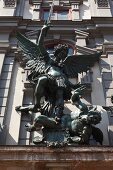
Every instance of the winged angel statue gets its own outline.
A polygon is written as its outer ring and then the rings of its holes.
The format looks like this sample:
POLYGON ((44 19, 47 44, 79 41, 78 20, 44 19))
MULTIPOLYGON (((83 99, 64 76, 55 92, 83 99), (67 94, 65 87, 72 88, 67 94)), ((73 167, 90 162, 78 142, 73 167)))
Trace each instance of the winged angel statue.
POLYGON ((21 49, 26 56, 27 59, 26 66, 30 68, 31 72, 28 78, 29 81, 35 84, 35 103, 34 105, 25 107, 21 106, 16 107, 16 111, 27 112, 31 111, 34 112, 40 111, 42 115, 46 115, 49 117, 54 117, 56 121, 56 122, 60 122, 61 118, 63 114, 64 106, 64 102, 65 100, 69 100, 71 97, 71 93, 72 89, 76 89, 80 87, 81 86, 79 83, 74 85, 69 80, 70 77, 76 77, 78 73, 85 72, 97 61, 98 61, 101 54, 102 53, 96 52, 95 54, 87 55, 74 55, 68 56, 68 45, 66 44, 59 44, 55 49, 53 55, 51 55, 48 53, 44 44, 44 39, 51 25, 52 24, 48 23, 43 26, 41 30, 36 44, 32 42, 27 38, 25 36, 18 32, 17 34, 18 44, 21 49), (46 104, 41 105, 40 103, 41 99, 44 95, 46 103, 46 104), (91 60, 88 59, 90 58, 91 60))

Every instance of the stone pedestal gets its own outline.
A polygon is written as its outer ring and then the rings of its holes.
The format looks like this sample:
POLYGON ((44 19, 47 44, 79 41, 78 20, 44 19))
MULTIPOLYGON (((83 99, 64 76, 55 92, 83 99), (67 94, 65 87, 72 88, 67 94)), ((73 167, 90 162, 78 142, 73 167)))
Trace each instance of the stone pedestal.
POLYGON ((72 147, 56 148, 58 149, 44 147, 28 146, 18 147, 20 146, 9 146, 3 147, 1 145, 0 150, 0 169, 5 170, 38 170, 36 169, 43 170, 77 170, 75 169, 84 170, 104 170, 113 169, 113 148, 109 147, 72 147))

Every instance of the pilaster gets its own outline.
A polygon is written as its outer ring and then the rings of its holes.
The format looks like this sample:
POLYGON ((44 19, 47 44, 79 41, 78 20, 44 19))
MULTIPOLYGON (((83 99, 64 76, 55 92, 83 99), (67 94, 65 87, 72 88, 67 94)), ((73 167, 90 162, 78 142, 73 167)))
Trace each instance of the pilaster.
POLYGON ((0 51, 0 77, 1 75, 2 69, 5 56, 5 50, 4 52, 0 51))
POLYGON ((86 32, 85 32, 75 29, 76 39, 76 45, 85 46, 86 46, 86 39, 87 39, 89 34, 86 32))
POLYGON ((40 20, 40 13, 41 3, 34 3, 33 17, 33 20, 40 20))
POLYGON ((71 0, 70 3, 71 3, 72 15, 72 21, 79 20, 80 20, 80 10, 79 12, 80 8, 80 4, 84 3, 83 2, 83 0, 75 0, 77 1, 71 0))
POLYGON ((21 105, 22 105, 23 94, 23 90, 24 86, 23 88, 22 75, 22 70, 24 69, 20 68, 19 63, 15 62, 13 68, 13 72, 10 84, 10 91, 9 91, 7 107, 6 111, 7 115, 6 116, 5 123, 7 127, 5 128, 7 128, 6 139, 6 145, 16 145, 18 144, 19 136, 20 127, 21 115, 20 113, 16 112, 15 107, 21 105))
POLYGON ((81 19, 80 18, 79 9, 79 2, 75 2, 71 4, 72 12, 72 21, 77 20, 81 19))
POLYGON ((92 104, 94 105, 98 105, 102 106, 105 105, 105 99, 104 92, 102 84, 102 76, 99 68, 99 64, 97 62, 93 68, 92 67, 93 75, 92 90, 91 97, 92 95, 92 104))

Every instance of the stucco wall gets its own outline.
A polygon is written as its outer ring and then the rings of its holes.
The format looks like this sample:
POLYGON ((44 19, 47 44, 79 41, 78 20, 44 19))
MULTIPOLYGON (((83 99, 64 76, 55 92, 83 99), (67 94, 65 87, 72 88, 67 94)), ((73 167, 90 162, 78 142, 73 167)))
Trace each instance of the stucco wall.
POLYGON ((4 7, 4 3, 3 0, 1 0, 0 3, 0 16, 13 16, 14 14, 15 8, 9 8, 11 7, 7 8, 9 7, 4 7))

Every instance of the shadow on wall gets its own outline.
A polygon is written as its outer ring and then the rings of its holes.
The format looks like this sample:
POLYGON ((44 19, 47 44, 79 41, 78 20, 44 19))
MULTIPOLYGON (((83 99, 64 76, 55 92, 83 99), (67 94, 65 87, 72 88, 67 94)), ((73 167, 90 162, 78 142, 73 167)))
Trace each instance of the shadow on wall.
POLYGON ((6 130, 5 129, 6 127, 5 126, 1 126, 1 123, 0 126, 0 145, 5 145, 5 142, 4 144, 6 133, 5 135, 6 130))
POLYGON ((8 128, 6 124, 5 126, 1 127, 0 128, 0 145, 6 145, 6 141, 5 143, 6 139, 7 134, 8 135, 10 143, 10 145, 17 145, 17 144, 13 138, 8 132, 8 128))
POLYGON ((111 1, 113 0, 109 1, 111 14, 112 18, 113 16, 113 1, 111 1))
POLYGON ((89 8, 89 4, 82 4, 84 5, 80 5, 80 17, 81 21, 83 19, 91 19, 91 16, 89 8))
POLYGON ((27 131, 26 130, 25 125, 29 124, 28 123, 32 124, 33 115, 31 114, 27 114, 27 115, 23 113, 21 118, 21 122, 19 136, 19 143, 17 144, 22 145, 29 145, 30 140, 29 140, 31 136, 31 134, 27 131))
POLYGON ((29 1, 25 1, 24 11, 23 14, 23 18, 26 19, 32 19, 33 17, 33 10, 29 3, 29 1))
POLYGON ((100 64, 102 77, 102 81, 104 92, 104 93, 106 100, 106 105, 109 106, 113 106, 113 104, 111 102, 111 96, 113 93, 113 83, 112 78, 113 74, 112 76, 112 71, 109 64, 103 59, 101 59, 100 64))
MULTIPOLYGON (((16 86, 17 79, 18 69, 19 64, 18 63, 14 63, 13 69, 12 73, 13 72, 11 79, 9 92, 8 96, 7 107, 5 115, 4 123, 5 127, 4 132, 5 138, 6 138, 4 142, 5 143, 7 144, 7 142, 14 145, 17 145, 17 140, 16 142, 13 138, 13 133, 14 135, 15 137, 16 132, 17 134, 15 127, 16 126, 14 126, 13 131, 13 132, 11 130, 12 135, 11 137, 10 130, 11 126, 12 126, 11 124, 12 114, 15 114, 16 111, 15 110, 13 104, 14 106, 14 101, 16 86)), ((16 123, 18 124, 19 123, 14 121, 16 120, 14 120, 13 125, 16 123)))

